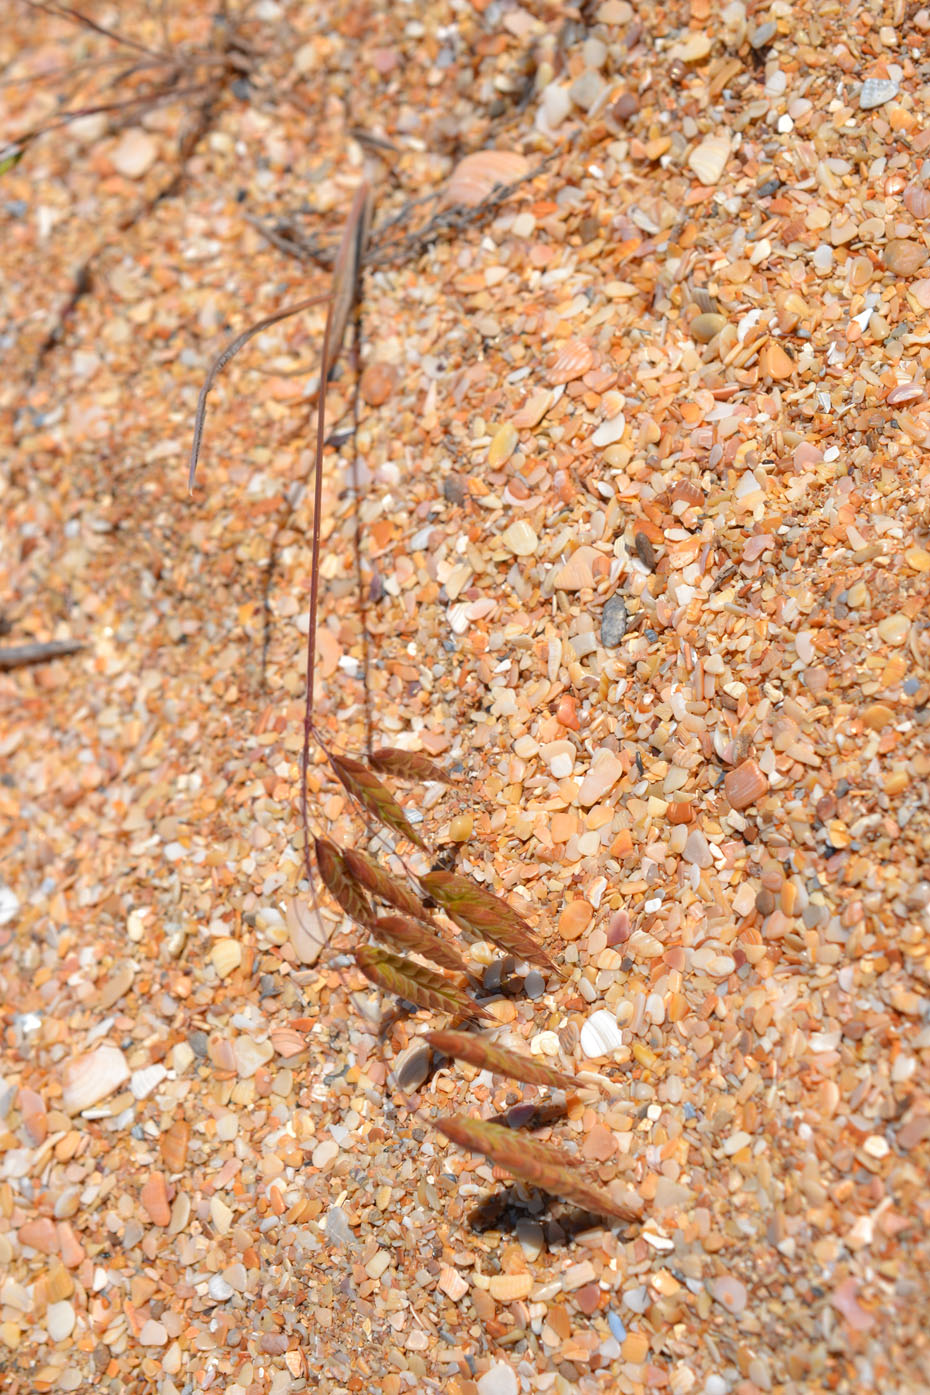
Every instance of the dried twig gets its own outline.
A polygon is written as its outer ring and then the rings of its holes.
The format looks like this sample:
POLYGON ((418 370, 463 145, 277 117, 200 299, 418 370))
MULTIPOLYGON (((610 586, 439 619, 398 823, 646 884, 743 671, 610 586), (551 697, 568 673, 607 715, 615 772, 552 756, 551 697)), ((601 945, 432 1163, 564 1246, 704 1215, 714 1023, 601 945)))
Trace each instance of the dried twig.
POLYGON ((0 671, 10 671, 18 668, 36 665, 79 652, 86 647, 82 642, 71 640, 37 642, 0 648, 0 671))

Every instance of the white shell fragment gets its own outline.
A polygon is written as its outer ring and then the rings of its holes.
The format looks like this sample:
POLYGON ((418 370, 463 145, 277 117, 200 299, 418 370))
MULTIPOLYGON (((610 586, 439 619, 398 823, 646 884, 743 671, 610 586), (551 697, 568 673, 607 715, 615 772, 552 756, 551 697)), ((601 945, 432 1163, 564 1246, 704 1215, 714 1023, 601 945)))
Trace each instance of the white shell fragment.
POLYGON ((12 889, 3 883, 0 883, 0 926, 7 924, 15 918, 20 908, 20 901, 12 889))
POLYGON ((592 1014, 582 1027, 580 1035, 580 1046, 586 1057, 595 1058, 610 1055, 622 1045, 622 1034, 613 1013, 605 1009, 601 1009, 592 1014))
POLYGON ((76 1114, 100 1102, 114 1092, 130 1078, 130 1071, 123 1053, 118 1047, 103 1045, 90 1052, 73 1058, 64 1069, 63 1102, 65 1110, 71 1114, 76 1114))
POLYGON ((624 413, 620 413, 601 423, 595 431, 592 437, 592 444, 596 447, 605 447, 620 441, 625 431, 626 422, 624 413))
POLYGON ((702 184, 712 186, 719 182, 732 149, 730 134, 719 134, 707 137, 689 154, 687 163, 702 184))
POLYGON ((147 1098, 167 1076, 167 1069, 160 1064, 154 1064, 147 1067, 141 1068, 133 1072, 130 1081, 130 1089, 135 1099, 140 1100, 147 1098))
POLYGON ((897 83, 887 79, 870 78, 865 80, 860 91, 859 100, 859 106, 861 110, 869 110, 877 108, 894 99, 899 94, 899 87, 897 83))

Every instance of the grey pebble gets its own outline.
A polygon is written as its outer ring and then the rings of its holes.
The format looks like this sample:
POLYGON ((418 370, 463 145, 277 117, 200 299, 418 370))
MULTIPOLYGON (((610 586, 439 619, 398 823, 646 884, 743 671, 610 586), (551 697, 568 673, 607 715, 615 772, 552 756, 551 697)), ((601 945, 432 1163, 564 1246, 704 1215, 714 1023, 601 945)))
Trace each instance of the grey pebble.
POLYGON ((656 555, 652 542, 644 532, 637 532, 634 541, 634 546, 637 556, 650 571, 655 571, 656 555))
POLYGON ((750 47, 756 50, 763 48, 769 44, 775 35, 776 29, 776 25, 772 22, 768 22, 759 26, 750 33, 749 38, 750 47))
POLYGON ((546 992, 546 984, 543 976, 538 970, 530 970, 524 981, 524 989, 526 996, 532 1000, 538 999, 546 992))
POLYGON ((452 474, 445 477, 443 481, 443 494, 446 501, 458 505, 463 504, 467 496, 467 490, 460 476, 452 474))
POLYGON ((605 86, 603 79, 594 71, 587 70, 573 81, 569 89, 569 93, 573 102, 586 111, 590 110, 600 98, 605 86))
POLYGON ((628 621, 628 614, 626 605, 622 596, 614 595, 607 600, 602 611, 600 636, 602 646, 606 648, 614 648, 620 644, 626 632, 628 621))
POLYGON ((632 1311, 641 1314, 645 1312, 649 1305, 649 1296, 645 1286, 639 1286, 623 1293, 623 1304, 632 1311))
POLYGON ((391 1082, 396 1088, 405 1093, 410 1093, 418 1089, 426 1079, 429 1073, 432 1058, 430 1048, 421 1038, 417 1038, 408 1045, 396 1059, 391 1075, 391 1082))
POLYGON ((325 1230, 327 1238, 330 1242, 349 1246, 355 1242, 355 1237, 349 1225, 343 1210, 337 1206, 331 1206, 326 1214, 325 1223, 325 1230))

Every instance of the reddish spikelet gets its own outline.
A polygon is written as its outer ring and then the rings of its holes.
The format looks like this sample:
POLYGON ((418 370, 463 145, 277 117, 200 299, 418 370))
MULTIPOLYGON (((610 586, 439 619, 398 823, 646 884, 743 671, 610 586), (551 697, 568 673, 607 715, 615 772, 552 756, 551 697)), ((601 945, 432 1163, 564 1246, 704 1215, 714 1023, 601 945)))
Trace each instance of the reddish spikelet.
POLYGON ((468 974, 467 965, 452 947, 448 945, 437 935, 428 930, 419 922, 408 917, 398 915, 376 918, 369 926, 370 933, 391 946, 418 953, 431 960, 441 967, 455 973, 468 974))
POLYGON ((328 840, 317 838, 315 842, 316 860, 323 883, 349 917, 365 927, 375 919, 372 906, 347 867, 341 849, 328 840))
POLYGON ((382 748, 372 752, 370 758, 371 766, 380 773, 411 781, 429 781, 451 784, 452 782, 446 773, 425 756, 420 753, 391 748, 382 748))
POLYGON ((357 882, 373 895, 393 906, 404 915, 414 918, 430 926, 435 925, 432 915, 422 904, 419 899, 409 887, 386 871, 372 858, 366 854, 352 849, 344 849, 343 856, 346 866, 357 882))
POLYGON ((363 763, 348 757, 335 755, 329 752, 329 759, 338 778, 349 793, 377 820, 425 850, 426 845, 410 824, 401 807, 390 792, 363 763))
POLYGON ((605 1191, 587 1182, 579 1175, 577 1159, 531 1137, 494 1123, 465 1116, 435 1121, 435 1127, 455 1144, 469 1151, 480 1153, 511 1175, 533 1187, 568 1200, 593 1213, 628 1221, 640 1219, 634 1208, 617 1202, 605 1191))
POLYGON ((488 1014, 467 994, 446 978, 414 961, 371 946, 365 946, 353 952, 356 964, 366 978, 382 989, 426 1009, 449 1013, 457 1017, 474 1017, 487 1018, 488 1014))
POLYGON ((426 1039, 435 1050, 453 1058, 465 1061, 479 1069, 483 1069, 516 1081, 574 1091, 579 1083, 571 1076, 559 1071, 532 1057, 517 1053, 469 1033, 449 1031, 433 1031, 426 1033, 426 1039))
POLYGON ((424 889, 459 927, 472 936, 490 941, 514 956, 559 973, 559 969, 532 934, 527 924, 517 912, 503 900, 465 877, 444 871, 433 871, 419 878, 424 889))

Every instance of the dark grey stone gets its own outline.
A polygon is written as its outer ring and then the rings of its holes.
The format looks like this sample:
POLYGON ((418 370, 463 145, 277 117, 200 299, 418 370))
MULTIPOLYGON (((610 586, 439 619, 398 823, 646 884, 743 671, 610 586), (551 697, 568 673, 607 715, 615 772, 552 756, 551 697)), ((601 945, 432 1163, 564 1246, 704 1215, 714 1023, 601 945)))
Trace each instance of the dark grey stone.
POLYGON ((628 621, 628 614, 626 605, 622 596, 614 595, 607 600, 602 610, 600 638, 602 647, 613 648, 620 644, 626 632, 628 621))

